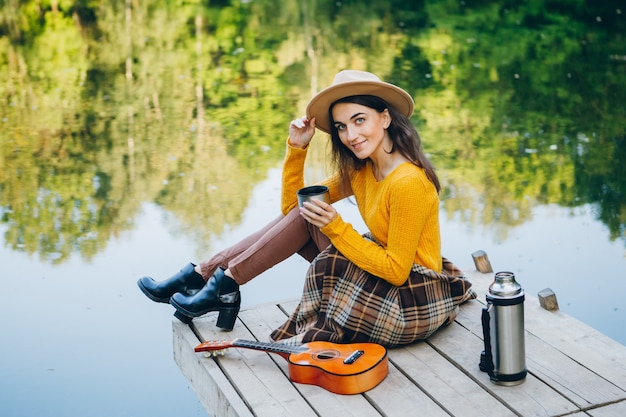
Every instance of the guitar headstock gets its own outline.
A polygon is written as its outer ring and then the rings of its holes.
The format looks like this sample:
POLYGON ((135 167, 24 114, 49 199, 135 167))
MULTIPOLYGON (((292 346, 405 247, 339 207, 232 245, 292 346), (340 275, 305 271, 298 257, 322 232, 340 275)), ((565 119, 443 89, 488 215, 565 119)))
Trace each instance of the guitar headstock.
POLYGON ((194 348, 194 352, 213 352, 222 351, 226 349, 234 346, 232 341, 219 340, 217 341, 206 341, 200 344, 194 348))

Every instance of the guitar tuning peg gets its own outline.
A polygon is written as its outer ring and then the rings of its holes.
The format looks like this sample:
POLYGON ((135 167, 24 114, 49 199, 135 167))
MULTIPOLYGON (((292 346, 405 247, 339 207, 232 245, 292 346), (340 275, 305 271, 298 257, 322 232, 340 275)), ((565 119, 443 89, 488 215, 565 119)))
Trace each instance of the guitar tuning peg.
POLYGON ((225 356, 226 349, 222 349, 221 350, 209 351, 205 351, 204 353, 204 357, 207 358, 214 358, 220 356, 225 356))

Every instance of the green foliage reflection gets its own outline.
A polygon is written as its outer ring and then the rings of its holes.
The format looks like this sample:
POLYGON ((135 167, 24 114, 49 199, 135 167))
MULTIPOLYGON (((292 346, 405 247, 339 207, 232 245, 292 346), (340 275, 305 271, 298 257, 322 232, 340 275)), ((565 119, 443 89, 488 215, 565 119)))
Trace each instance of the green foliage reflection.
MULTIPOLYGON (((431 1, 285 0, 278 7, 272 0, 203 2, 66 0, 51 2, 17 1, 1 3, 0 13, 0 65, 0 216, 6 228, 5 241, 14 248, 60 263, 75 251, 89 259, 120 232, 130 229, 144 202, 156 202, 176 217, 176 228, 194 236, 205 249, 229 226, 239 222, 253 188, 282 158, 289 120, 301 114, 310 95, 329 83, 337 70, 350 67, 372 71, 412 92, 416 101, 415 121, 444 182, 443 203, 448 216, 495 226, 504 236, 509 228, 527 220, 536 204, 595 205, 599 219, 608 226, 612 239, 626 239, 626 177, 622 162, 626 156, 624 124, 626 71, 625 12, 610 1, 431 1)), ((312 171, 324 171, 324 149, 314 149, 312 171)))

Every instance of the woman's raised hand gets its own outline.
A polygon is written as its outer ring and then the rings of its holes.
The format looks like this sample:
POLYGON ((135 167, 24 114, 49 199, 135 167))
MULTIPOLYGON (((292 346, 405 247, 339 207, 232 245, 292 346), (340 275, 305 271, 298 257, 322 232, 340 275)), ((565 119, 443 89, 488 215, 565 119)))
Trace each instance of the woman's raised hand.
POLYGON ((302 116, 302 117, 291 121, 289 128, 289 136, 291 145, 295 147, 302 148, 307 147, 311 140, 315 132, 315 119, 314 117, 309 120, 306 116, 302 116))

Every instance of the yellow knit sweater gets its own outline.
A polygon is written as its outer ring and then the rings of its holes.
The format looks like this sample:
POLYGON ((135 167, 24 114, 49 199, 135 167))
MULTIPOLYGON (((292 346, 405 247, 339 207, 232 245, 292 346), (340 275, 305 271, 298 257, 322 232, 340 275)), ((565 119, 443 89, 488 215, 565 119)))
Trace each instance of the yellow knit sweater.
MULTIPOLYGON (((428 179, 423 169, 407 162, 399 166, 381 181, 376 181, 370 163, 354 174, 350 181, 351 193, 341 193, 338 176, 331 176, 320 183, 329 186, 331 204, 350 195, 354 195, 361 215, 368 229, 381 246, 363 237, 348 223, 339 216, 321 230, 341 253, 360 268, 397 286, 405 284, 413 264, 419 264, 441 273, 442 267, 439 221, 439 199, 435 187, 428 179)), ((283 170, 281 211, 285 214, 297 206, 296 191, 304 186, 303 172, 307 149, 301 149, 290 146, 288 141, 283 170)))

